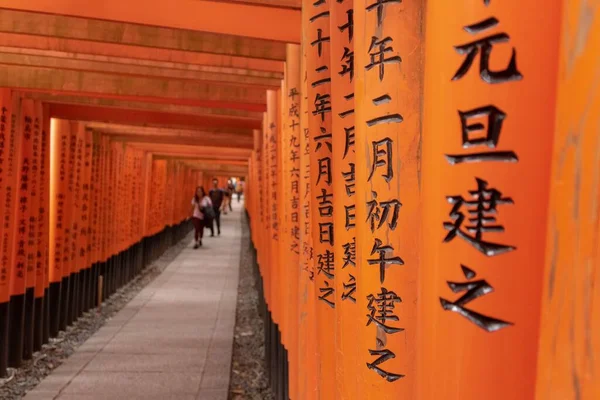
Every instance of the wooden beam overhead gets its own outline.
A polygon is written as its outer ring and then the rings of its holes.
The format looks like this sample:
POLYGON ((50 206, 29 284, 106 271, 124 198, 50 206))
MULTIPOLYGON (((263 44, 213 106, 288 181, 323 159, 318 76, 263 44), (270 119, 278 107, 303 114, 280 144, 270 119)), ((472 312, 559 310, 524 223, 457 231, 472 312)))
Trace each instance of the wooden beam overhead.
POLYGON ((175 159, 195 161, 209 163, 219 163, 235 165, 248 165, 248 159, 243 157, 229 156, 219 155, 218 160, 215 155, 196 155, 182 154, 175 152, 170 152, 156 153, 149 151, 147 153, 152 153, 154 158, 159 159, 175 159))
POLYGON ((87 123, 86 128, 95 131, 110 135, 113 140, 144 143, 167 144, 175 144, 201 146, 209 146, 239 148, 249 149, 253 149, 253 138, 245 132, 240 133, 200 131, 177 129, 154 128, 125 125, 98 123, 87 123))
POLYGON ((295 10, 301 10, 302 4, 302 0, 214 0, 220 2, 224 2, 238 4, 244 4, 259 5, 269 7, 285 8, 295 10))
MULTIPOLYGON (((109 21, 23 11, 0 9, 0 32, 23 34, 45 37, 53 37, 155 48, 253 58, 270 60, 285 61, 286 53, 285 42, 276 42, 271 40, 259 39, 208 32, 204 32, 109 21)), ((109 10, 110 6, 103 1, 100 8, 109 10)), ((86 8, 94 2, 81 3, 81 8, 86 8)), ((155 12, 154 7, 148 7, 146 3, 139 8, 148 8, 155 12)), ((254 25, 257 21, 245 21, 245 25, 254 25)), ((173 5, 167 2, 168 9, 173 9, 173 5)), ((100 17, 97 13, 94 17, 100 17)))
POLYGON ((112 108, 153 112, 206 117, 224 117, 230 119, 236 119, 251 122, 262 121, 263 113, 223 108, 212 108, 189 106, 166 104, 150 102, 142 102, 121 100, 109 98, 82 96, 84 95, 55 95, 50 93, 30 92, 25 92, 23 95, 28 98, 39 100, 45 103, 69 105, 78 105, 105 108, 112 108))
POLYGON ((241 68, 237 68, 221 66, 203 65, 162 61, 157 61, 150 59, 144 59, 94 54, 76 53, 43 49, 15 47, 1 44, 5 43, 4 36, 0 36, 0 46, 0 52, 23 55, 49 57, 72 60, 91 61, 102 63, 110 63, 129 66, 141 66, 188 72, 224 74, 237 76, 257 78, 265 78, 282 80, 285 75, 281 72, 274 72, 241 68))
POLYGON ((49 104, 50 117, 71 120, 90 121, 156 127, 186 128, 207 131, 229 133, 247 133, 254 129, 260 128, 262 122, 254 120, 243 120, 220 117, 188 115, 120 109, 116 108, 94 107, 58 104, 49 104))
POLYGON ((209 72, 191 71, 136 65, 63 58, 33 55, 27 55, 3 52, 0 49, 0 64, 17 66, 38 67, 65 70, 73 70, 86 72, 97 72, 124 76, 139 77, 160 78, 201 82, 210 82, 230 84, 243 87, 267 89, 275 89, 281 86, 281 80, 277 79, 209 72))
POLYGON ((163 135, 147 136, 131 134, 117 134, 115 135, 111 135, 111 139, 115 141, 132 142, 148 144, 184 145, 191 146, 209 146, 223 148, 229 148, 252 149, 252 145, 251 140, 240 138, 233 140, 225 138, 211 138, 199 136, 194 138, 186 137, 180 137, 169 135, 163 135))
POLYGON ((83 2, 75 0, 0 0, 0 7, 18 10, 35 11, 47 13, 125 22, 147 25, 266 39, 271 39, 283 42, 300 43, 301 31, 301 14, 297 0, 259 0, 239 1, 234 3, 199 0, 172 0, 165 2, 148 2, 140 0, 104 0, 100 2, 83 2))
POLYGON ((0 45, 8 47, 32 49, 47 51, 55 51, 71 53, 81 55, 93 55, 111 57, 127 58, 157 62, 161 62, 240 69, 283 73, 284 63, 279 61, 238 57, 223 55, 155 48, 108 43, 92 42, 81 40, 47 37, 31 36, 26 34, 4 33, 0 35, 0 45))
POLYGON ((92 96, 99 95, 106 97, 127 100, 137 100, 163 102, 172 104, 191 105, 205 107, 230 108, 254 111, 264 111, 266 100, 266 91, 259 88, 243 88, 222 84, 212 84, 200 82, 193 82, 161 78, 127 77, 103 73, 52 69, 48 68, 6 65, 0 65, 0 87, 56 93, 69 94, 78 92, 92 96))
POLYGON ((233 140, 240 138, 247 139, 254 139, 248 133, 249 130, 241 129, 233 129, 229 132, 222 129, 208 130, 199 130, 181 129, 165 128, 147 127, 125 124, 116 124, 93 122, 85 123, 86 128, 109 134, 130 134, 142 136, 159 136, 168 135, 177 137, 194 138, 202 137, 215 138, 227 138, 233 140))
POLYGON ((194 157, 192 158, 210 157, 218 159, 240 160, 247 159, 251 154, 252 150, 247 149, 227 147, 205 146, 178 145, 176 144, 158 144, 130 141, 128 145, 154 154, 175 157, 194 157))

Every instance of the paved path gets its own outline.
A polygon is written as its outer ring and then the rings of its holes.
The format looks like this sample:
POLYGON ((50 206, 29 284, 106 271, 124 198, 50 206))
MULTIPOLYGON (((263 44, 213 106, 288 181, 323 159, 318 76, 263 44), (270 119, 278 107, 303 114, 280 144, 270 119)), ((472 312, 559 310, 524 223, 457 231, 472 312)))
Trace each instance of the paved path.
POLYGON ((193 251, 191 244, 169 265, 165 271, 144 289, 103 327, 78 348, 76 352, 26 396, 25 400, 53 399, 68 400, 108 399, 181 400, 227 400, 237 293, 241 229, 241 206, 234 200, 234 213, 222 217, 222 237, 205 237, 203 247, 193 251))

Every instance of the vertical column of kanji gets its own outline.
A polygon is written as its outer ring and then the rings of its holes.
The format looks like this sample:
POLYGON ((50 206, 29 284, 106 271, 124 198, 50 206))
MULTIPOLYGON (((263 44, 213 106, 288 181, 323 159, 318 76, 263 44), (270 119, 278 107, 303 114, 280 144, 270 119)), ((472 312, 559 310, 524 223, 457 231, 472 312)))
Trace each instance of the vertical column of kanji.
POLYGON ((17 100, 13 107, 13 112, 17 113, 14 121, 17 125, 16 135, 21 137, 20 145, 16 150, 16 181, 15 200, 12 211, 14 215, 14 220, 11 262, 12 266, 10 311, 9 324, 9 366, 19 367, 23 359, 24 343, 25 302, 27 281, 27 246, 29 224, 28 219, 31 211, 30 188, 30 173, 33 150, 33 135, 32 118, 34 105, 32 100, 17 100))
POLYGON ((98 132, 90 131, 91 139, 91 167, 89 189, 89 229, 88 262, 89 266, 88 289, 88 296, 86 305, 86 309, 93 308, 97 297, 97 279, 99 256, 98 251, 99 229, 99 200, 101 189, 100 171, 101 167, 99 154, 100 150, 100 136, 98 132))
POLYGON ((73 196, 74 190, 74 181, 75 171, 74 162, 76 150, 77 133, 76 126, 73 122, 68 122, 68 128, 63 128, 66 136, 61 139, 65 141, 60 146, 66 146, 64 164, 60 168, 64 168, 66 185, 62 201, 64 206, 62 210, 63 240, 61 248, 63 280, 61 287, 61 299, 60 322, 59 329, 65 331, 69 323, 69 309, 71 298, 73 281, 71 281, 72 265, 71 261, 72 243, 72 227, 74 200, 73 196))
POLYGON ((72 166, 73 170, 72 197, 70 238, 70 261, 71 271, 70 280, 71 284, 69 297, 68 324, 72 324, 77 318, 77 305, 79 301, 79 297, 80 283, 79 279, 81 267, 78 256, 78 247, 79 233, 81 222, 81 196, 82 170, 85 130, 83 124, 78 122, 71 122, 71 134, 75 133, 75 140, 73 150, 73 161, 72 166))
POLYGON ((284 176, 284 173, 287 168, 287 160, 284 160, 283 155, 287 147, 284 142, 286 134, 284 130, 286 119, 284 112, 286 105, 286 99, 284 94, 286 93, 285 74, 278 92, 277 139, 277 198, 276 205, 277 209, 278 239, 277 247, 278 285, 279 301, 281 305, 280 327, 281 333, 281 342, 284 348, 288 349, 289 343, 288 336, 289 332, 288 327, 288 320, 290 304, 289 290, 288 286, 290 282, 288 270, 289 260, 288 239, 287 235, 288 231, 286 219, 286 203, 289 193, 284 193, 283 189, 287 187, 287 181, 284 176))
POLYGON ((337 228, 334 232, 334 258, 338 267, 335 283, 336 298, 335 321, 336 349, 336 394, 338 398, 351 399, 357 397, 357 351, 355 329, 357 322, 356 289, 357 284, 355 227, 356 223, 355 189, 354 114, 354 88, 353 84, 354 72, 354 13, 352 0, 330 1, 331 73, 332 92, 331 96, 332 118, 332 161, 333 191, 334 223, 337 228))
POLYGON ((50 338, 50 252, 49 248, 50 224, 50 184, 51 180, 50 171, 50 138, 51 120, 48 104, 41 103, 42 123, 41 144, 40 184, 44 188, 40 187, 41 199, 38 238, 44 272, 44 287, 42 341, 42 345, 48 343, 50 338))
POLYGON ((256 158, 256 208, 257 214, 253 225, 253 229, 255 238, 254 241, 257 252, 257 261, 261 275, 263 274, 262 267, 263 262, 262 247, 262 231, 261 227, 264 219, 263 202, 264 195, 263 194, 263 177, 262 173, 263 169, 263 135, 261 130, 255 130, 254 133, 255 141, 254 139, 256 158))
POLYGON ((549 210, 541 320, 541 330, 537 366, 536 399, 573 399, 590 400, 600 398, 600 358, 596 356, 600 345, 600 276, 598 245, 600 226, 598 210, 600 191, 598 176, 600 149, 599 123, 600 107, 600 60, 598 56, 600 47, 600 4, 578 1, 562 1, 563 12, 560 56, 559 61, 556 124, 552 160, 549 210))
POLYGON ((30 359, 33 353, 35 330, 35 320, 38 316, 35 315, 35 311, 36 285, 38 281, 38 272, 36 268, 37 252, 37 221, 39 213, 39 160, 41 125, 40 119, 37 113, 35 102, 31 102, 29 107, 27 100, 22 106, 28 110, 23 109, 24 127, 28 132, 24 130, 24 135, 29 135, 31 144, 31 155, 29 159, 28 168, 27 181, 22 181, 21 186, 26 183, 28 192, 28 202, 26 214, 27 234, 25 242, 26 293, 25 300, 24 341, 23 355, 24 359, 30 359))
POLYGON ((142 161, 142 174, 143 178, 142 189, 142 201, 141 203, 143 208, 142 215, 142 222, 143 232, 142 231, 143 238, 149 236, 148 229, 150 222, 151 203, 152 189, 152 153, 144 153, 142 161))
POLYGON ((109 295, 112 279, 112 273, 114 269, 114 255, 113 248, 114 234, 113 230, 115 222, 114 215, 114 205, 116 189, 115 163, 114 148, 115 145, 107 135, 105 138, 106 164, 106 190, 105 194, 106 204, 105 210, 104 229, 105 235, 104 239, 105 245, 105 256, 106 262, 103 285, 105 294, 109 295))
POLYGON ((45 119, 44 108, 41 102, 36 101, 34 105, 34 132, 37 136, 37 145, 34 142, 34 151, 37 146, 37 204, 34 209, 35 213, 31 222, 35 226, 32 240, 34 243, 35 252, 33 256, 35 268, 35 297, 33 314, 35 315, 34 326, 33 351, 40 351, 44 338, 44 320, 45 316, 44 307, 44 300, 46 289, 47 270, 48 266, 47 261, 47 247, 48 233, 46 229, 48 216, 47 212, 48 208, 48 203, 49 185, 46 162, 47 162, 47 131, 45 123, 50 121, 45 119))
POLYGON ((78 304, 77 315, 80 316, 83 312, 88 310, 86 306, 88 301, 90 288, 91 262, 91 220, 91 191, 92 167, 93 137, 92 131, 84 130, 83 143, 83 155, 82 166, 80 214, 80 224, 77 253, 78 263, 80 266, 80 297, 78 304))
POLYGON ((108 257, 107 234, 108 236, 107 226, 109 206, 108 196, 110 179, 109 170, 110 161, 109 154, 109 138, 105 135, 101 135, 100 140, 100 148, 102 181, 102 188, 100 206, 100 224, 99 228, 100 234, 99 242, 100 244, 100 255, 101 263, 98 274, 103 276, 103 288, 106 283, 106 272, 108 257))
POLYGON ((423 1, 402 2, 394 0, 358 0, 354 2, 355 52, 355 78, 356 114, 355 147, 362 156, 356 158, 356 204, 358 280, 357 303, 360 317, 358 365, 360 369, 358 398, 394 399, 399 397, 414 398, 416 379, 416 329, 417 273, 420 262, 420 189, 419 182, 421 135, 422 63, 422 35, 423 1))
POLYGON ((309 125, 311 145, 311 181, 312 185, 311 198, 311 212, 314 252, 317 270, 315 277, 317 296, 317 332, 318 336, 317 351, 320 360, 318 376, 318 393, 322 399, 335 399, 335 375, 335 268, 334 245, 332 151, 331 110, 330 20, 329 4, 327 0, 305 1, 309 14, 309 30, 308 39, 311 47, 307 51, 307 66, 309 110, 309 125))
POLYGON ((518 399, 534 398, 545 236, 548 201, 550 155, 554 123, 555 95, 561 0, 546 2, 543 13, 529 12, 538 3, 531 1, 480 1, 434 2, 427 10, 423 163, 423 261, 419 279, 422 284, 420 294, 419 399, 459 398, 467 400, 488 397, 518 399))
MULTIPOLYGON (((8 271, 9 275, 9 310, 8 323, 9 327, 8 344, 8 366, 14 365, 14 357, 20 357, 20 353, 15 353, 14 348, 17 344, 13 333, 18 331, 19 325, 10 325, 15 323, 15 311, 19 310, 18 298, 13 304, 13 295, 20 286, 20 281, 14 282, 19 273, 15 261, 15 245, 18 239, 17 233, 18 223, 16 212, 20 197, 20 188, 19 181, 21 173, 21 160, 23 136, 21 132, 21 96, 16 92, 11 92, 11 104, 7 111, 10 110, 9 125, 10 134, 7 164, 7 178, 5 182, 3 204, 5 211, 3 223, 2 252, 2 265, 9 265, 8 271)), ((19 341, 21 332, 18 332, 17 341, 19 341)))
POLYGON ((299 290, 300 256, 300 155, 301 151, 300 142, 301 129, 300 124, 300 99, 301 101, 300 74, 301 50, 299 45, 288 44, 286 50, 285 89, 282 93, 284 98, 283 117, 283 127, 281 159, 284 164, 281 193, 286 197, 280 201, 284 210, 285 226, 285 244, 282 248, 282 267, 286 269, 286 291, 288 308, 286 315, 286 326, 288 330, 287 347, 289 354, 289 390, 290 398, 297 399, 298 361, 298 314, 299 290))
POLYGON ((271 266, 270 261, 270 232, 269 193, 269 145, 268 130, 267 113, 265 112, 263 116, 262 135, 262 184, 263 206, 262 233, 261 237, 262 267, 265 299, 267 303, 268 311, 272 311, 270 284, 271 280, 270 275, 271 266))
POLYGON ((277 189, 278 181, 278 115, 278 107, 279 91, 269 90, 267 93, 267 127, 266 131, 267 137, 268 168, 269 182, 267 190, 268 202, 269 227, 268 231, 269 249, 270 254, 269 259, 269 269, 271 308, 274 323, 281 324, 281 313, 282 305, 279 296, 279 288, 281 283, 279 279, 281 266, 279 264, 278 250, 279 242, 279 232, 277 206, 278 208, 278 197, 277 189))
POLYGON ((14 178, 13 157, 14 153, 13 142, 15 138, 11 134, 12 94, 11 90, 2 88, 0 92, 0 264, 0 377, 4 377, 7 373, 9 344, 8 336, 10 293, 10 280, 12 273, 12 265, 9 261, 7 248, 10 236, 9 231, 12 212, 11 203, 7 204, 7 194, 14 190, 14 178))
POLYGON ((310 208, 311 202, 311 180, 310 171, 311 145, 309 123, 309 114, 308 87, 307 64, 308 52, 313 51, 309 41, 312 29, 309 19, 312 12, 309 3, 303 4, 302 11, 302 34, 300 80, 300 197, 300 241, 301 245, 299 285, 298 289, 299 295, 298 313, 299 319, 298 363, 301 367, 298 371, 298 386, 297 399, 318 399, 318 366, 320 361, 317 357, 316 349, 317 343, 316 320, 316 292, 314 278, 314 263, 310 208))

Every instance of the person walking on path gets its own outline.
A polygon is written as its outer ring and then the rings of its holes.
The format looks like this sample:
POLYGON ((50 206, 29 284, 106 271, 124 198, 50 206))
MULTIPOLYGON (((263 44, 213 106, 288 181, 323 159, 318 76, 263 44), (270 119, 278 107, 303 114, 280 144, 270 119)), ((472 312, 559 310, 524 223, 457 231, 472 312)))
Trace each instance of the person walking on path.
MULTIPOLYGON (((214 221, 216 222, 218 235, 221 233, 220 228, 220 221, 221 207, 223 203, 224 198, 224 194, 223 190, 218 187, 218 180, 214 178, 213 183, 213 188, 210 190, 209 195, 211 201, 215 216, 214 217, 214 221)), ((211 232, 211 237, 214 236, 214 227, 212 223, 210 224, 211 232)))
POLYGON ((244 182, 240 180, 240 181, 237 182, 236 187, 236 191, 238 203, 242 202, 241 201, 241 197, 243 193, 243 186, 244 182))
POLYGON ((233 212, 232 205, 233 195, 235 190, 235 186, 233 184, 231 180, 230 181, 229 179, 227 188, 228 198, 228 203, 227 205, 229 209, 229 211, 233 212))
POLYGON ((195 237, 194 250, 203 245, 202 244, 203 233, 208 217, 207 208, 212 208, 212 201, 206 193, 203 187, 197 187, 196 192, 191 202, 192 208, 192 220, 195 231, 195 237))

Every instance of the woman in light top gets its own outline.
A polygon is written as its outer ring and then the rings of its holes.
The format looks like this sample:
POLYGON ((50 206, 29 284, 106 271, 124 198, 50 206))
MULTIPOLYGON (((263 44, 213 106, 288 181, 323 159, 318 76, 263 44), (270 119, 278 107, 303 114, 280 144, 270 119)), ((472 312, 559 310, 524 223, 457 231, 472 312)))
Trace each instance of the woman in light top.
POLYGON ((196 192, 191 202, 192 206, 192 221, 194 225, 195 231, 195 237, 194 250, 203 245, 202 244, 202 240, 204 228, 206 225, 206 208, 212 208, 212 202, 210 198, 206 193, 203 187, 197 187, 196 192))

